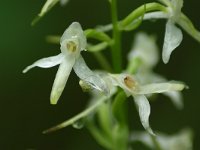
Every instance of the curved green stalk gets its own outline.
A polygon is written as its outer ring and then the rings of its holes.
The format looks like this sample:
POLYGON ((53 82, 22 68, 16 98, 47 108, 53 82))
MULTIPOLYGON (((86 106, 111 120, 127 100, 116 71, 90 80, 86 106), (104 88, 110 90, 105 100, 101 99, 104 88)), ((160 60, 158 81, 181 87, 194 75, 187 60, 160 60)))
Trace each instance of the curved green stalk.
MULTIPOLYGON (((122 20, 118 21, 118 26, 119 30, 124 30, 124 28, 125 28, 135 21, 139 18, 145 15, 144 14, 144 13, 157 11, 166 12, 167 12, 167 8, 163 5, 159 3, 153 2, 151 3, 147 3, 143 5, 142 5, 134 10, 126 17, 122 20)), ((105 32, 109 31, 113 29, 113 25, 112 24, 108 24, 108 25, 98 27, 98 30, 105 32)))
POLYGON ((93 53, 93 54, 101 66, 101 67, 110 72, 112 72, 113 71, 109 63, 105 57, 101 52, 97 52, 93 53))
POLYGON ((112 46, 112 59, 114 70, 117 73, 121 72, 122 68, 121 51, 121 34, 118 26, 118 22, 117 7, 117 0, 112 0, 111 3, 111 14, 112 18, 113 32, 113 36, 114 42, 112 46))
POLYGON ((163 12, 167 11, 166 7, 158 3, 152 2, 154 3, 148 3, 143 5, 139 7, 129 14, 126 18, 121 21, 120 26, 120 27, 124 28, 122 27, 125 27, 131 23, 136 19, 144 15, 144 10, 145 12, 156 11, 163 11, 163 12))

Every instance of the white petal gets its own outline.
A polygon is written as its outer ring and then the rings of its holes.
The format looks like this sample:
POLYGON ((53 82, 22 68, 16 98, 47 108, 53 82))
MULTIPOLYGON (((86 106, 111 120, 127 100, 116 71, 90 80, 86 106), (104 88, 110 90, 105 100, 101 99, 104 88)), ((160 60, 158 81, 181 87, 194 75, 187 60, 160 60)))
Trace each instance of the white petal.
MULTIPOLYGON (((151 134, 150 136, 147 132, 135 131, 131 133, 130 134, 130 141, 133 142, 139 141, 140 142, 144 144, 152 149, 155 149, 155 146, 153 142, 152 141, 151 134)), ((158 139, 158 134, 157 137, 158 139)))
MULTIPOLYGON (((193 139, 192 131, 189 129, 185 129, 180 132, 176 134, 172 135, 165 134, 161 133, 157 133, 157 137, 156 137, 159 144, 162 150, 192 150, 193 148, 192 144, 193 146, 192 137, 193 139)), ((152 140, 150 135, 145 132, 141 132, 135 131, 134 132, 130 134, 130 141, 132 142, 139 141, 146 145, 147 146, 152 149, 156 149, 155 145, 152 140)))
POLYGON ((40 18, 41 17, 51 9, 58 1, 59 0, 47 0, 42 9, 40 13, 39 14, 40 18))
POLYGON ((166 25, 165 35, 163 49, 162 55, 163 61, 164 63, 168 63, 168 62, 170 58, 170 56, 173 50, 179 46, 183 38, 182 31, 177 27, 175 25, 172 21, 169 20, 166 25))
POLYGON ((183 101, 183 97, 181 93, 177 91, 170 91, 172 92, 168 92, 162 93, 165 95, 169 97, 174 105, 179 109, 183 109, 184 106, 183 101))
POLYGON ((57 102, 61 95, 63 91, 67 81, 70 73, 75 62, 75 58, 73 57, 68 57, 66 58, 65 58, 59 67, 59 68, 56 75, 52 89, 50 99, 51 104, 57 104, 57 102))
POLYGON ((87 44, 86 37, 84 34, 84 33, 81 26, 78 22, 73 22, 65 31, 62 36, 60 40, 60 45, 64 40, 69 39, 77 38, 80 43, 79 48, 80 46, 80 50, 85 50, 87 44))
POLYGON ((37 66, 38 67, 45 68, 49 68, 57 65, 61 63, 64 57, 63 54, 58 54, 60 55, 44 58, 39 60, 35 62, 31 65, 27 67, 23 70, 23 73, 25 73, 31 69, 37 66))
POLYGON ((153 67, 156 65, 159 59, 158 51, 158 47, 157 47, 155 38, 152 36, 146 34, 142 32, 140 33, 138 33, 135 37, 134 44, 133 42, 133 47, 131 51, 128 56, 129 61, 133 60, 133 59, 137 58, 141 59, 144 67, 152 68, 153 67))
POLYGON ((78 59, 77 59, 73 68, 74 68, 74 70, 78 77, 88 83, 93 87, 98 90, 105 92, 105 94, 109 94, 109 89, 104 81, 105 80, 102 80, 98 74, 89 69, 84 60, 82 56, 80 55, 78 59))
POLYGON ((147 99, 144 95, 134 95, 134 100, 139 112, 140 119, 143 126, 150 134, 155 135, 152 130, 149 124, 149 118, 151 109, 150 111, 150 105, 148 100, 147 99))
POLYGON ((67 4, 69 1, 70 0, 60 0, 60 4, 63 6, 67 4))
POLYGON ((171 135, 161 134, 161 132, 158 136, 158 140, 163 150, 193 150, 192 145, 193 145, 192 138, 192 133, 190 129, 185 129, 183 130, 177 134, 171 135))
POLYGON ((177 83, 173 82, 175 83, 169 82, 165 82, 167 83, 157 83, 149 84, 141 86, 140 85, 138 91, 135 92, 138 94, 144 94, 159 93, 167 92, 172 91, 180 91, 184 89, 185 87, 185 85, 180 83, 177 83))

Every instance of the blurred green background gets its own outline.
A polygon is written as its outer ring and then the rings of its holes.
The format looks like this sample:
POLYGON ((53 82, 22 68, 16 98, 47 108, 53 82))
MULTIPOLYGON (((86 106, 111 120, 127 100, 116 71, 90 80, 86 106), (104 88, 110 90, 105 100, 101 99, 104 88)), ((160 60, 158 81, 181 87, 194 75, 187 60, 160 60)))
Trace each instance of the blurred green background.
MULTIPOLYGON (((29 0, 11 1, 1 0, 0 9, 0 16, 1 20, 0 27, 0 53, 1 66, 0 81, 0 95, 0 116, 1 120, 0 127, 0 149, 5 150, 69 150, 90 149, 100 150, 102 149, 92 138, 86 129, 78 130, 69 127, 48 135, 41 134, 43 130, 63 121, 83 110, 88 100, 87 94, 83 93, 78 85, 78 79, 72 72, 64 92, 59 102, 56 106, 51 106, 49 102, 49 97, 52 84, 58 67, 48 69, 40 69, 36 68, 26 74, 22 74, 22 70, 36 60, 43 57, 54 55, 59 53, 59 45, 52 45, 45 42, 45 36, 51 34, 62 34, 65 29, 71 22, 76 21, 80 22, 84 29, 95 26, 99 24, 106 24, 110 22, 110 15, 109 6, 106 0, 70 0, 69 4, 65 7, 61 7, 58 5, 51 11, 35 26, 31 28, 30 23, 44 4, 45 0, 29 0)), ((158 96, 159 100, 151 104, 152 108, 152 113, 150 119, 151 126, 154 130, 169 133, 174 133, 180 130, 184 127, 192 127, 195 136, 194 143, 194 150, 200 150, 200 141, 200 111, 199 107, 200 103, 200 91, 199 93, 200 77, 200 44, 195 41, 184 32, 184 39, 180 47, 173 53, 170 63, 165 66, 161 61, 155 71, 158 73, 163 74, 169 79, 173 79, 185 81, 191 89, 183 91, 184 95, 185 109, 181 111, 177 110, 166 97, 158 96)), ((165 24, 165 20, 154 22, 143 22, 142 26, 137 30, 155 34, 158 38, 158 42, 161 48, 163 39, 165 24)), ((199 8, 200 2, 196 0, 185 1, 183 11, 189 16, 197 28, 200 29, 200 25, 199 16, 200 12, 199 8)), ((135 0, 119 0, 119 10, 120 18, 125 17, 133 9, 145 2, 151 2, 153 1, 135 0)), ((126 54, 131 46, 131 42, 136 31, 129 33, 123 33, 124 66, 126 63, 126 54)), ((137 113, 132 102, 130 101, 133 107, 130 111, 131 125, 133 129, 139 129, 143 130, 139 121, 137 113)), ((86 61, 91 68, 99 68, 98 64, 90 53, 85 53, 86 61)))

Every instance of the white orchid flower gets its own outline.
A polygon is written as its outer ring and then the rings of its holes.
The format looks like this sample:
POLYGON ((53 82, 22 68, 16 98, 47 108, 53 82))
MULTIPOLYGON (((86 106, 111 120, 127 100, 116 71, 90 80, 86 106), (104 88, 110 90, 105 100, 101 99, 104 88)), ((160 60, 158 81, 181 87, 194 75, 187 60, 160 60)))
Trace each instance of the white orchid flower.
MULTIPOLYGON (((45 15, 53 6, 59 2, 59 0, 47 0, 43 7, 42 6, 41 12, 37 15, 41 17, 45 15)), ((69 1, 70 0, 60 0, 61 5, 66 5, 69 1)))
POLYGON ((183 6, 183 0, 159 0, 163 3, 168 6, 167 8, 168 12, 167 13, 159 11, 145 14, 144 19, 157 19, 164 18, 168 19, 167 23, 166 24, 165 34, 163 48, 162 54, 162 58, 164 63, 168 63, 172 52, 174 50, 179 46, 182 41, 183 37, 182 31, 174 24, 178 23, 182 14, 181 13, 181 9, 183 6))
MULTIPOLYGON (((177 134, 173 135, 169 135, 161 133, 157 133, 157 137, 156 137, 159 144, 162 150, 193 150, 193 146, 192 141, 193 135, 191 130, 189 129, 185 129, 183 130, 177 134)), ((130 135, 130 141, 132 142, 139 141, 146 145, 147 146, 152 149, 156 149, 154 144, 150 135, 145 132, 134 132, 134 133, 130 135)))
MULTIPOLYGON (((139 58, 141 62, 140 65, 139 69, 136 74, 138 81, 142 84, 156 83, 167 82, 167 80, 163 77, 162 76, 155 73, 152 70, 157 64, 159 60, 158 48, 155 38, 146 34, 142 32, 136 35, 135 38, 133 45, 133 47, 128 55, 129 64, 135 63, 134 60, 138 58, 139 58)), ((172 102, 178 109, 182 109, 184 105, 183 106, 183 102, 182 93, 179 91, 169 91, 171 92, 167 92, 161 93, 164 95, 170 98, 172 102)), ((152 94, 148 95, 151 96, 152 94)), ((132 66, 130 65, 129 65, 130 67, 132 66)))
MULTIPOLYGON (((158 46, 156 44, 155 38, 152 36, 145 34, 147 33, 141 32, 137 34, 136 35, 134 39, 133 45, 131 49, 131 50, 128 55, 128 59, 129 63, 132 63, 131 61, 138 58, 142 61, 142 67, 146 69, 153 68, 158 63, 159 59, 158 50, 158 46)), ((134 63, 136 62, 132 62, 134 63)))
POLYGON ((70 1, 68 0, 46 0, 46 1, 40 12, 37 16, 32 22, 31 24, 33 25, 41 18, 49 11, 60 1, 61 6, 67 5, 66 4, 70 1))
POLYGON ((85 36, 81 26, 78 22, 73 22, 65 31, 60 40, 61 48, 60 46, 61 52, 61 53, 56 56, 45 58, 39 60, 24 69, 23 73, 27 73, 26 72, 34 67, 49 68, 60 64, 58 71, 56 75, 52 89, 50 98, 51 104, 56 104, 61 95, 63 91, 67 81, 70 73, 72 69, 73 68, 78 77, 86 82, 96 89, 102 91, 106 93, 109 93, 107 86, 103 80, 95 73, 88 68, 84 60, 80 54, 81 51, 85 50, 87 44, 85 36))
POLYGON ((167 19, 163 48, 162 57, 164 63, 168 63, 172 52, 173 51, 179 46, 182 41, 183 37, 182 31, 175 25, 177 24, 182 28, 190 35, 195 39, 200 42, 200 33, 194 26, 188 17, 181 12, 181 10, 183 6, 183 0, 158 0, 162 3, 167 6, 167 12, 163 12, 161 11, 146 13, 144 16, 144 20, 155 19, 167 19))
POLYGON ((164 63, 168 63, 171 54, 173 50, 177 48, 180 44, 182 42, 183 36, 182 31, 174 24, 180 19, 181 13, 181 9, 183 6, 183 0, 163 0, 169 7, 168 6, 169 14, 169 18, 166 24, 165 34, 163 48, 162 55, 163 61, 164 63))
POLYGON ((127 96, 133 95, 134 101, 138 109, 141 122, 143 126, 150 134, 154 135, 154 134, 149 124, 150 109, 150 105, 148 100, 145 95, 150 94, 157 93, 161 93, 175 91, 180 91, 184 89, 185 85, 181 83, 173 81, 171 82, 155 83, 147 84, 143 85, 138 82, 138 80, 132 76, 127 74, 110 74, 111 79, 112 77, 113 84, 122 88, 127 94, 127 96))

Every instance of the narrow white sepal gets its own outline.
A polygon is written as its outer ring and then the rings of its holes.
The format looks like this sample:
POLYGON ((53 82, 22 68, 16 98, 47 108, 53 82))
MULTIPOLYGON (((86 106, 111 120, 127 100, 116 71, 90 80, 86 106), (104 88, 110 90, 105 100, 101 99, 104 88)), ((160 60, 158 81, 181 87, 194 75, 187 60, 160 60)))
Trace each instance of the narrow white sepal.
MULTIPOLYGON (((180 132, 173 135, 170 135, 162 133, 157 133, 157 141, 159 144, 162 150, 193 150, 193 143, 192 138, 193 140, 193 134, 191 130, 189 129, 184 129, 180 131, 180 132)), ((150 135, 145 132, 135 131, 134 132, 130 134, 130 141, 133 142, 139 141, 146 145, 147 146, 152 149, 156 149, 155 145, 150 135)))
POLYGON ((154 83, 145 85, 139 86, 139 89, 135 92, 138 94, 145 94, 160 93, 172 91, 180 91, 184 89, 185 87, 185 85, 181 83, 171 82, 168 82, 164 83, 154 83))
POLYGON ((50 99, 51 104, 57 104, 57 102, 61 95, 63 91, 67 81, 70 73, 75 62, 75 58, 73 57, 67 57, 67 58, 65 57, 60 65, 55 78, 52 89, 50 99))
POLYGON ((109 89, 106 84, 104 80, 96 73, 91 70, 90 69, 86 64, 82 56, 80 55, 77 59, 75 63, 73 68, 78 77, 88 83, 93 87, 98 90, 103 92, 107 95, 109 95, 109 89))
POLYGON ((149 124, 149 118, 151 109, 150 111, 150 105, 148 99, 143 95, 134 95, 134 100, 138 110, 141 122, 143 126, 150 134, 155 135, 152 130, 149 124))
POLYGON ((183 38, 183 36, 182 32, 179 28, 175 26, 174 22, 170 20, 169 19, 166 25, 166 28, 165 33, 163 49, 162 54, 163 61, 165 64, 168 63, 169 60, 171 55, 172 51, 179 46, 183 38))
POLYGON ((42 8, 41 12, 38 14, 40 17, 44 16, 46 12, 47 13, 51 8, 51 7, 55 5, 59 0, 47 0, 43 7, 42 8))
POLYGON ((62 53, 59 53, 61 54, 55 56, 44 58, 41 59, 35 62, 31 65, 27 67, 23 70, 23 73, 25 73, 31 69, 35 67, 48 68, 55 66, 61 63, 64 57, 62 53))

